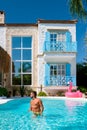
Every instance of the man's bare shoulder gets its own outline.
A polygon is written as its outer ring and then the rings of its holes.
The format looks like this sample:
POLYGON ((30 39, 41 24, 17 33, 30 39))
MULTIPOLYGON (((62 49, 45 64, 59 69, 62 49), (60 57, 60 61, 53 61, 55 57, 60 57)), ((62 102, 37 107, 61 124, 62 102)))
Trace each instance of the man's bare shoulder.
POLYGON ((41 101, 41 99, 37 98, 33 99, 32 98, 31 102, 34 101, 41 101))
POLYGON ((32 99, 30 103, 37 102, 42 103, 42 100, 39 98, 35 98, 33 101, 32 99))
POLYGON ((36 98, 36 99, 38 102, 42 102, 40 98, 36 98))

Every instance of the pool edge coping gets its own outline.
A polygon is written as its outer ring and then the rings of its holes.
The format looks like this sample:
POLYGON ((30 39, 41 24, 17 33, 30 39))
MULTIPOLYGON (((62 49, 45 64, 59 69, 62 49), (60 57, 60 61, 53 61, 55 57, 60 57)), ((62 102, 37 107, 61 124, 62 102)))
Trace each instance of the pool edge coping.
MULTIPOLYGON (((66 100, 79 101, 83 101, 87 102, 87 98, 84 97, 80 98, 73 98, 61 97, 47 96, 48 97, 43 96, 39 96, 36 98, 47 99, 57 99, 66 100)), ((7 102, 18 98, 15 97, 13 98, 8 99, 6 98, 0 98, 0 104, 2 104, 7 103, 7 102)), ((20 98, 28 98, 26 97, 17 97, 20 98)))

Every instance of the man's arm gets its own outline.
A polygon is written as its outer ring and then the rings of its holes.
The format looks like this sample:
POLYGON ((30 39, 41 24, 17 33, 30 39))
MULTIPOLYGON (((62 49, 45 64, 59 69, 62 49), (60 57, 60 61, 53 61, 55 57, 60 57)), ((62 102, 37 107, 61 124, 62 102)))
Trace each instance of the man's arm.
POLYGON ((29 111, 32 111, 32 108, 31 103, 30 101, 30 106, 29 111))
POLYGON ((40 107, 41 113, 43 112, 44 108, 43 104, 41 100, 39 100, 40 107))

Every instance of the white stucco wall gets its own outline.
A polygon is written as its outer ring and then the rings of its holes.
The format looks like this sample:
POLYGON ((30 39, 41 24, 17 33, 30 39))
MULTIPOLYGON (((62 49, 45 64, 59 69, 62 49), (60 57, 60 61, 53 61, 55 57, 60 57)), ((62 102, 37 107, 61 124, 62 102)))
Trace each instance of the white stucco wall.
POLYGON ((39 86, 44 85, 44 79, 45 67, 45 63, 43 57, 44 56, 39 56, 38 59, 38 86, 41 87, 39 86))
POLYGON ((71 75, 74 76, 76 75, 76 57, 73 58, 73 60, 72 58, 70 62, 71 66, 71 75))
POLYGON ((6 49, 6 27, 0 27, 0 45, 5 51, 6 49))

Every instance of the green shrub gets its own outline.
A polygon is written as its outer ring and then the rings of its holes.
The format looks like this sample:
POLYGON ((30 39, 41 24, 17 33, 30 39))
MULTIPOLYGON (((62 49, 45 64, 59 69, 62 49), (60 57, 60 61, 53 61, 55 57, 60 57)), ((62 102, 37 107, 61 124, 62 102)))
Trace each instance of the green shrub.
POLYGON ((22 86, 21 88, 20 86, 20 94, 22 98, 24 95, 29 96, 30 96, 30 95, 33 90, 30 88, 22 86))
POLYGON ((20 87, 18 86, 13 86, 12 88, 13 92, 13 96, 19 96, 20 94, 20 87))
POLYGON ((0 87, 0 96, 6 96, 7 97, 8 96, 8 92, 6 88, 0 87))
POLYGON ((21 86, 20 89, 20 93, 21 97, 24 97, 25 91, 25 90, 24 86, 21 86))
POLYGON ((19 96, 23 97, 26 96, 30 96, 30 93, 33 91, 32 88, 27 87, 23 86, 13 86, 13 96, 19 96))
POLYGON ((48 95, 44 92, 39 92, 38 96, 46 96, 48 95))
POLYGON ((79 86, 77 89, 84 93, 87 92, 87 88, 83 86, 79 86))
POLYGON ((64 91, 59 91, 55 94, 58 96, 65 96, 64 91))

